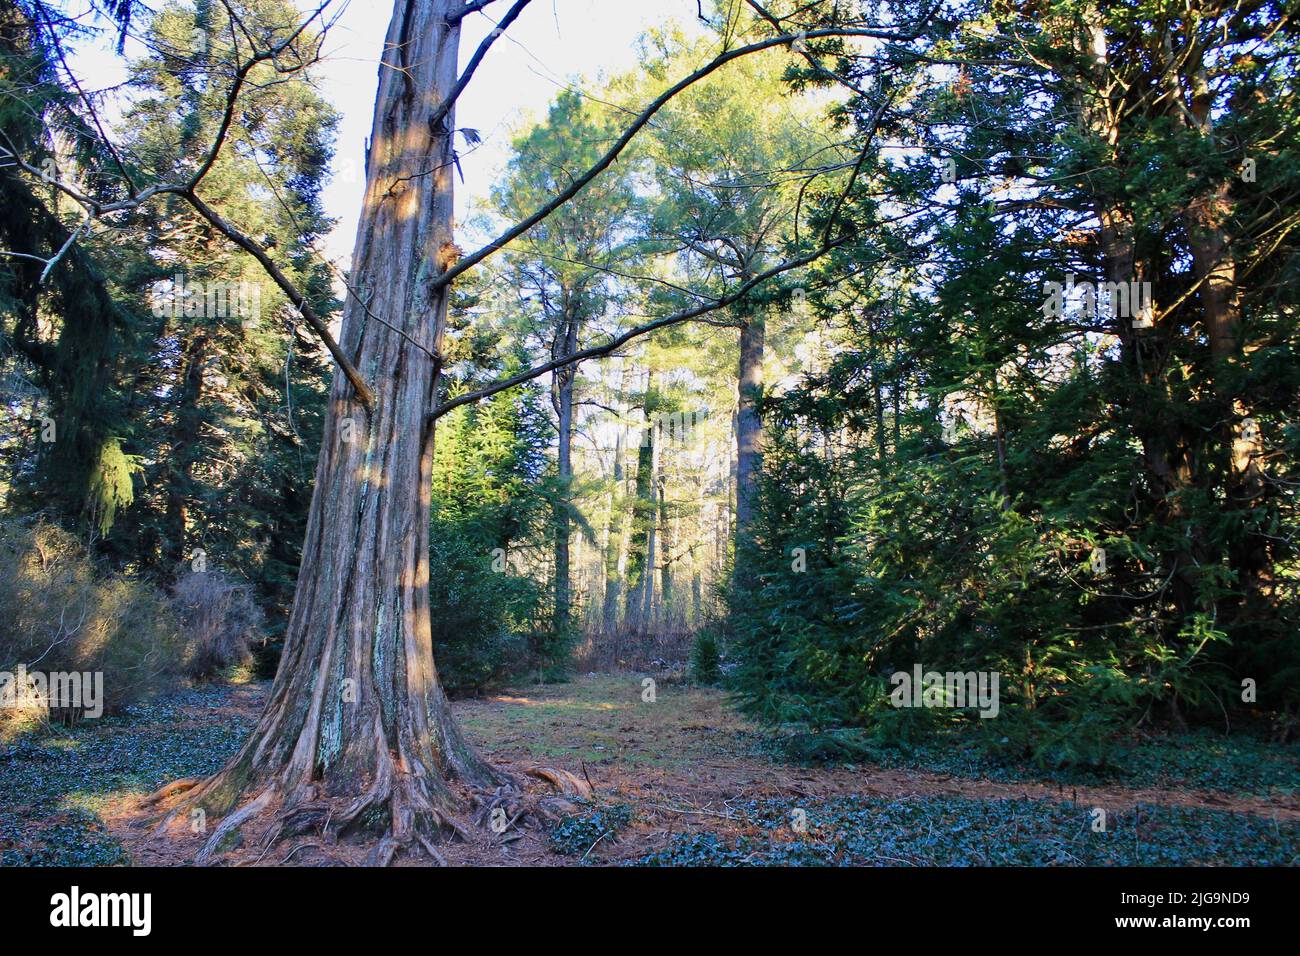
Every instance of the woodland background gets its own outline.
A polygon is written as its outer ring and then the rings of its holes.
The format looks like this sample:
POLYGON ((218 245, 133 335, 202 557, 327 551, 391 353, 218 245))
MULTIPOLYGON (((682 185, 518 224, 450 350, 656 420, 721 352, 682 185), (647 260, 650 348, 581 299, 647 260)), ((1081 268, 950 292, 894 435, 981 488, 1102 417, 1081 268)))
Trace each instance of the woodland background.
MULTIPOLYGON (((455 695, 599 670, 683 670, 700 684, 724 686, 744 713, 831 748, 972 734, 987 751, 1050 766, 1101 765, 1132 728, 1203 726, 1290 739, 1300 716, 1300 596, 1297 592, 1297 247, 1300 116, 1293 3, 946 2, 913 44, 816 39, 739 59, 673 99, 599 179, 455 288, 439 388, 444 402, 606 341, 609 335, 751 285, 733 304, 453 409, 436 422, 430 594, 438 674, 455 695), (1001 719, 983 722, 968 710, 891 708, 887 675, 918 662, 935 671, 995 671, 1003 675, 1001 719), (1139 323, 1076 297, 1051 310, 1046 283, 1150 282, 1153 310, 1139 323), (805 267, 758 279, 813 238, 836 243, 805 267)), ((293 597, 331 375, 331 359, 260 265, 174 196, 92 225, 48 182, 0 158, 0 607, 0 664, 103 670, 118 709, 185 682, 274 674, 293 597), (178 295, 175 278, 249 307, 178 295)), ((72 22, 34 0, 0 0, 0 147, 107 199, 127 174, 200 166, 219 122, 232 15, 284 34, 303 14, 287 0, 160 2, 130 25, 149 52, 133 58, 111 152, 64 59, 86 30, 116 30, 112 14, 72 22)), ((228 142, 205 177, 205 197, 263 245, 323 318, 367 294, 319 253, 337 115, 312 87, 312 66, 245 90, 228 142)), ((557 193, 599 157, 640 107, 721 48, 765 35, 794 5, 717 3, 703 39, 667 26, 646 35, 637 72, 585 79, 516 136, 508 173, 461 229, 487 237, 557 193)), ((814 2, 799 13, 809 25, 834 21, 840 5, 814 2)), ((903 3, 862 6, 897 24, 920 12, 903 3)), ((467 163, 477 131, 457 130, 467 163)))

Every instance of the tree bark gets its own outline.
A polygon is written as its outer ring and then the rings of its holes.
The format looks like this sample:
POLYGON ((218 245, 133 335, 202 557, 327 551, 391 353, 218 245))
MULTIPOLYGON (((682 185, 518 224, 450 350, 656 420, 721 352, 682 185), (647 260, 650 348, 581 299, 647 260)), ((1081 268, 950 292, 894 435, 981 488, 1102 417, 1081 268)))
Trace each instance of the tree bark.
MULTIPOLYGON (((1132 316, 1117 313, 1113 317, 1114 331, 1121 343, 1124 365, 1135 387, 1124 397, 1131 430, 1143 449, 1142 459, 1158 506, 1165 509, 1169 520, 1180 521, 1185 517, 1182 492, 1194 481, 1185 438, 1173 429, 1161 413, 1160 403, 1150 402, 1147 392, 1158 388, 1164 401, 1168 400, 1167 386, 1156 371, 1164 366, 1173 325, 1170 321, 1159 322, 1141 336, 1135 331, 1132 316)), ((1119 154, 1120 119, 1129 101, 1113 98, 1114 80, 1110 73, 1109 43, 1104 19, 1096 6, 1087 7, 1081 48, 1090 69, 1081 79, 1077 105, 1080 127, 1104 144, 1107 163, 1122 167, 1123 157, 1119 154)), ((1147 264, 1137 251, 1137 224, 1128 198, 1107 193, 1094 193, 1092 199, 1099 225, 1098 235, 1107 281, 1123 285, 1147 280, 1147 264)), ((1173 599, 1182 619, 1196 611, 1196 588, 1189 575, 1198 563, 1192 540, 1184 538, 1168 557, 1176 571, 1171 585, 1173 599)), ((1154 320, 1156 302, 1151 303, 1154 320)))
POLYGON ((436 362, 446 320, 446 291, 433 283, 456 258, 452 238, 452 117, 433 127, 428 120, 456 81, 459 24, 448 17, 462 5, 454 0, 395 0, 379 81, 363 206, 352 263, 352 284, 362 300, 350 296, 342 320, 341 345, 374 389, 374 409, 369 413, 342 372, 335 370, 293 608, 281 662, 265 711, 245 746, 222 771, 199 786, 189 801, 225 817, 198 856, 201 863, 243 822, 264 810, 276 812, 277 825, 267 840, 327 828, 332 835, 359 829, 383 834, 371 860, 384 864, 400 849, 424 845, 444 827, 460 828, 451 780, 482 786, 503 779, 462 740, 434 667, 428 598, 430 497, 433 431, 427 420, 440 370, 436 362))

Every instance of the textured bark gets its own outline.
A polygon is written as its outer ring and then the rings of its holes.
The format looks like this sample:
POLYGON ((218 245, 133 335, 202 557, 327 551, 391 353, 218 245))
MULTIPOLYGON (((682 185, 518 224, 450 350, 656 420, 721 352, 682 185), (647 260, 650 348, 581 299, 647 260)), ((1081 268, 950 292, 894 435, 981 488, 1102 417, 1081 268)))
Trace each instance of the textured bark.
POLYGON ((1221 183, 1213 192, 1194 203, 1187 214, 1187 233, 1193 256, 1194 273, 1200 285, 1198 292, 1211 353, 1216 360, 1231 361, 1238 356, 1240 315, 1238 304, 1235 261, 1230 251, 1223 223, 1229 204, 1227 183, 1221 183))
POLYGON ((429 514, 433 432, 426 420, 440 371, 435 363, 446 319, 446 293, 432 283, 453 259, 451 118, 433 128, 428 119, 455 81, 459 25, 446 22, 455 0, 396 0, 383 59, 371 139, 366 194, 353 257, 352 278, 362 302, 351 296, 343 317, 341 344, 374 389, 375 406, 369 414, 342 372, 335 372, 295 597, 279 670, 265 711, 243 749, 223 770, 200 786, 189 800, 225 816, 200 855, 202 862, 244 821, 269 808, 278 812, 273 838, 327 827, 331 834, 362 828, 383 835, 373 859, 386 863, 398 849, 424 844, 444 826, 454 826, 458 806, 448 781, 488 786, 501 778, 466 745, 453 721, 433 662, 428 599, 429 514))
MULTIPOLYGON (((1230 209, 1229 182, 1220 182, 1193 199, 1183 217, 1210 356, 1217 400, 1223 405, 1217 437, 1229 460, 1227 496, 1231 509, 1245 511, 1259 503, 1263 483, 1257 466, 1258 444, 1239 439, 1236 424, 1251 413, 1229 385, 1241 352, 1236 266, 1226 225, 1230 209)), ((1130 403, 1129 414, 1153 486, 1173 521, 1185 520, 1184 491, 1196 481, 1203 436, 1182 434, 1171 427, 1159 404, 1141 397, 1130 403)), ((1119 165, 1123 160, 1118 151, 1120 117, 1134 107, 1133 98, 1142 92, 1120 85, 1109 73, 1109 41, 1100 12, 1094 7, 1086 11, 1083 41, 1092 71, 1080 84, 1080 124, 1109 147, 1108 161, 1119 165)), ((1214 135, 1212 118, 1214 99, 1197 46, 1176 52, 1171 34, 1165 33, 1160 43, 1167 66, 1160 78, 1171 119, 1211 139, 1214 135)), ((1121 197, 1099 195, 1094 197, 1108 281, 1126 284, 1147 279, 1147 264, 1136 248, 1136 226, 1130 205, 1121 197)), ((1115 330, 1123 345, 1126 366, 1147 391, 1167 385, 1161 374, 1178 331, 1174 319, 1161 319, 1148 331, 1136 334, 1128 317, 1117 317, 1115 330)), ((1267 538, 1248 532, 1228 555, 1229 563, 1237 572, 1247 600, 1263 616, 1271 587, 1271 560, 1267 538)), ((1201 608, 1195 568, 1218 562, 1194 529, 1175 553, 1174 599, 1184 616, 1201 608)), ((1222 607, 1225 623, 1237 615, 1232 607, 1222 607)))
MULTIPOLYGON (((1194 272, 1199 283, 1198 295, 1212 357, 1218 361, 1232 361, 1240 349, 1238 339, 1240 317, 1236 279, 1236 264, 1231 252, 1224 224, 1230 207, 1229 185, 1225 180, 1190 204, 1186 217, 1186 230, 1193 257, 1194 272)), ((1190 88, 1190 104, 1188 109, 1174 114, 1208 141, 1214 138, 1212 111, 1215 98, 1207 80, 1202 49, 1193 45, 1185 55, 1189 77, 1186 81, 1174 70, 1172 75, 1179 101, 1187 98, 1186 91, 1190 88)))

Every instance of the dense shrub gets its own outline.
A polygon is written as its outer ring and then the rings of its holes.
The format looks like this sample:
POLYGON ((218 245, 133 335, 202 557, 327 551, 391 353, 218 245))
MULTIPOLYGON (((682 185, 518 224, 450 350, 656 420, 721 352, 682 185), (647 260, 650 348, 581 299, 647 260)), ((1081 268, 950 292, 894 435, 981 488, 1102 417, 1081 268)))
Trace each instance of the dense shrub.
POLYGON ((435 659, 443 685, 452 693, 472 693, 536 665, 530 646, 533 620, 537 617, 542 595, 536 581, 506 570, 493 570, 494 555, 463 528, 451 522, 435 522, 431 539, 430 606, 435 659))
POLYGON ((509 676, 528 672, 554 675, 567 661, 572 635, 556 633, 544 595, 545 575, 529 575, 516 566, 516 556, 536 549, 545 538, 551 502, 541 489, 548 468, 545 452, 548 428, 534 392, 525 390, 517 400, 503 396, 459 409, 439 420, 434 468, 431 534, 430 604, 435 660, 443 684, 453 693, 474 693, 509 676))
POLYGON ((194 571, 181 578, 174 589, 173 602, 188 646, 185 667, 186 676, 196 679, 210 678, 235 665, 251 661, 250 647, 260 635, 264 622, 263 614, 253 599, 250 588, 238 584, 218 571, 198 572, 194 571))
MULTIPOLYGON (((1125 491, 1138 481, 1132 454, 1123 442, 1099 443, 1073 474, 1028 460, 1050 446, 1046 439, 1020 442, 1006 462, 1031 474, 1022 485, 1003 476, 990 437, 966 437, 967 448, 950 446, 916 427, 914 446, 885 468, 872 448, 853 433, 850 417, 814 391, 768 402, 766 451, 752 535, 738 544, 737 566, 747 569, 730 594, 729 642, 739 663, 731 684, 746 712, 775 724, 867 728, 878 741, 916 743, 955 723, 968 723, 990 751, 1048 766, 1102 766, 1121 731, 1144 720, 1239 722, 1254 715, 1240 704, 1241 678, 1257 675, 1274 693, 1273 706, 1286 701, 1271 671, 1244 668, 1242 650, 1205 614, 1178 614, 1168 593, 1169 573, 1154 574, 1157 528, 1125 524, 1125 491), (972 708, 891 706, 889 675, 920 665, 925 671, 994 673, 1000 676, 998 719, 979 719, 972 708), (1089 553, 1099 545, 1110 555, 1104 578, 1089 570, 1089 553)), ((1226 593, 1221 568, 1187 569, 1207 603, 1226 593)), ((1280 662, 1295 666, 1294 640, 1268 644, 1280 662)))
POLYGON ((696 683, 708 686, 716 685, 721 679, 720 654, 716 630, 712 627, 705 627, 697 633, 692 649, 691 662, 691 677, 696 683))
POLYGON ((30 672, 102 672, 105 711, 111 711, 174 686, 182 674, 186 648, 174 612, 164 596, 144 581, 120 575, 100 574, 78 542, 70 534, 50 524, 0 523, 0 670, 14 672, 20 665, 30 672))

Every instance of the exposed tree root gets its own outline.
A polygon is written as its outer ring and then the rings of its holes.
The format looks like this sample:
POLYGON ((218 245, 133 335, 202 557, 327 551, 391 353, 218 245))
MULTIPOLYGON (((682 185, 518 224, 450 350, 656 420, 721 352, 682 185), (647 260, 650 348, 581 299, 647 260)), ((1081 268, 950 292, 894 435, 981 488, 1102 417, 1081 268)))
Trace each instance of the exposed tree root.
MULTIPOLYGON (((524 825, 546 825, 578 809, 578 803, 592 797, 591 785, 571 772, 549 767, 526 768, 525 775, 550 784, 555 794, 528 793, 520 781, 498 771, 502 783, 490 791, 478 787, 468 792, 472 805, 467 824, 456 810, 460 804, 439 780, 424 773, 404 770, 385 752, 363 794, 350 798, 323 796, 321 782, 308 782, 289 790, 280 776, 240 790, 254 794, 237 802, 208 836, 194 858, 195 865, 218 865, 224 856, 239 845, 242 828, 257 824, 260 851, 256 858, 240 865, 257 865, 275 845, 304 834, 319 837, 318 847, 336 845, 345 838, 383 830, 366 859, 366 866, 388 866, 400 856, 426 857, 438 865, 447 865, 446 857, 436 848, 446 838, 474 842, 476 827, 490 831, 489 840, 507 842, 506 834, 524 825)), ((217 794, 230 792, 229 769, 205 781, 183 780, 170 783, 142 799, 142 806, 159 809, 163 816, 153 830, 156 837, 175 832, 195 809, 206 808, 217 794)))
POLYGON ((555 822, 579 809, 579 801, 585 801, 592 796, 592 787, 581 778, 567 771, 546 767, 535 767, 524 770, 526 775, 548 782, 558 793, 554 795, 542 795, 525 792, 514 782, 498 786, 493 792, 476 794, 474 798, 476 807, 471 819, 478 825, 490 829, 496 838, 505 842, 508 833, 522 822, 543 825, 555 822))
POLYGON ((199 785, 203 782, 202 778, 183 778, 166 784, 143 799, 142 806, 152 806, 190 790, 199 785))
POLYGON ((583 799, 589 799, 592 795, 592 788, 589 782, 568 771, 546 767, 537 767, 524 770, 527 775, 544 780, 552 785, 562 796, 583 799))
POLYGON ((196 856, 194 864, 202 866, 208 865, 227 835, 238 832, 243 823, 253 817, 268 805, 274 795, 272 789, 268 787, 243 806, 223 819, 196 856))

